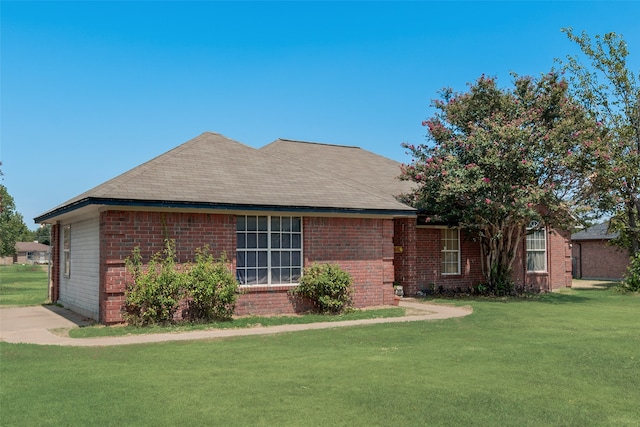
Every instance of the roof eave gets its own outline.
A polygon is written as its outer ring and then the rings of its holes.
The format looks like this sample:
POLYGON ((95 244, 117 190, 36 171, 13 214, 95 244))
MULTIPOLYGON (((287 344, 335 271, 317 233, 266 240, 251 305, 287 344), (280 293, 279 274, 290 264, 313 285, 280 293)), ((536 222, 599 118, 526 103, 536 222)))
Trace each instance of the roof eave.
POLYGON ((35 223, 42 223, 60 216, 90 205, 154 208, 210 209, 223 210, 265 211, 284 212, 317 213, 359 215, 416 216, 416 210, 410 207, 394 209, 327 207, 301 206, 263 205, 231 204, 204 202, 182 201, 152 200, 120 199, 88 197, 52 210, 34 218, 35 223))

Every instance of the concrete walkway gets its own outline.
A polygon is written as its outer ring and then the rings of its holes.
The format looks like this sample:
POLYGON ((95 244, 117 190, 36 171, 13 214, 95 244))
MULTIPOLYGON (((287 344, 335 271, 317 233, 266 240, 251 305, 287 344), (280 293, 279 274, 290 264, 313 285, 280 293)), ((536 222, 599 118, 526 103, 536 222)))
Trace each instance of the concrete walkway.
POLYGON ((56 334, 51 331, 88 325, 92 322, 62 308, 54 306, 41 306, 0 309, 0 341, 15 343, 26 343, 44 345, 83 346, 106 346, 186 340, 212 339, 241 336, 275 334, 279 333, 385 323, 393 323, 444 319, 467 316, 472 313, 472 308, 421 303, 411 299, 405 299, 400 302, 400 306, 406 308, 408 313, 405 317, 384 318, 303 324, 295 324, 266 327, 227 329, 215 329, 175 333, 164 333, 75 339, 69 337, 63 332, 56 334))

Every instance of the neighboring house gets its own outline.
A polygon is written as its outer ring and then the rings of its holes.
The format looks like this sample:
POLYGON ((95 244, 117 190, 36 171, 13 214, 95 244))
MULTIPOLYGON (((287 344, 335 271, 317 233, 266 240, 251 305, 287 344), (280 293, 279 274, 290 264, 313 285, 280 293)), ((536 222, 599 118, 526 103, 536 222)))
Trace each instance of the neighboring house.
POLYGON ((49 246, 36 241, 34 242, 16 242, 16 252, 13 256, 3 257, 1 263, 4 264, 14 263, 23 264, 47 264, 49 261, 49 246))
MULTIPOLYGON (((52 300, 104 323, 120 322, 127 275, 124 261, 138 245, 145 260, 163 248, 165 238, 175 239, 180 263, 192 259, 196 248, 208 245, 216 257, 223 252, 227 254, 243 291, 236 308, 236 314, 293 313, 298 309, 287 292, 296 285, 304 267, 315 263, 337 263, 352 275, 355 286, 354 305, 358 307, 394 304, 393 284, 401 284, 408 296, 430 287, 465 288, 481 282, 483 276, 479 246, 456 229, 420 224, 417 210, 399 202, 394 196, 410 190, 411 183, 397 180, 401 168, 399 163, 359 148, 279 139, 260 149, 255 149, 214 133, 205 133, 40 215, 35 222, 52 224, 52 300)), ((523 245, 513 279, 531 289, 544 291, 571 285, 571 266, 568 236, 542 229, 523 245)))
POLYGON ((630 254, 628 250, 610 244, 611 240, 617 238, 619 234, 616 232, 610 232, 609 227, 609 222, 604 222, 593 226, 585 230, 572 234, 573 273, 576 278, 595 279, 621 279, 627 271, 630 261, 630 254))

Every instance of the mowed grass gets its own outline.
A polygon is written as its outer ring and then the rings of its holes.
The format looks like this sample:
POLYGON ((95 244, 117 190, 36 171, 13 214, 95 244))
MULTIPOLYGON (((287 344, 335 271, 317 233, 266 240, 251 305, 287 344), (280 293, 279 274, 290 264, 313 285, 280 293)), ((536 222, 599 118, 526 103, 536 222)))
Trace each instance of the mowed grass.
POLYGON ((47 266, 14 264, 12 265, 0 265, 0 306, 18 306, 39 305, 47 302, 48 295, 47 270, 47 266))
POLYGON ((0 387, 1 424, 5 426, 166 425, 283 426, 450 426, 454 425, 573 426, 639 426, 640 418, 640 297, 609 290, 569 290, 526 300, 467 300, 462 303, 472 305, 475 313, 462 319, 364 326, 217 340, 87 348, 0 344, 2 383, 0 387))
POLYGON ((336 322, 354 320, 397 317, 405 316, 405 309, 400 307, 371 309, 348 311, 339 315, 308 314, 289 316, 246 316, 224 321, 213 321, 205 323, 179 323, 171 325, 150 325, 141 327, 126 325, 104 326, 98 324, 69 330, 68 335, 73 338, 86 338, 115 336, 136 335, 154 333, 185 332, 197 330, 263 327, 293 324, 303 324, 325 322, 336 322))

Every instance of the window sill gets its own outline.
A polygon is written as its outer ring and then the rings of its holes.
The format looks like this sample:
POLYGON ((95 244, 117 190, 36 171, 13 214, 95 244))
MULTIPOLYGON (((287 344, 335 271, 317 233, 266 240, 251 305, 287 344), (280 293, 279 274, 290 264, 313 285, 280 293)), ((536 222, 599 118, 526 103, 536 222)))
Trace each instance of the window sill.
POLYGON ((272 292, 277 292, 288 291, 298 286, 298 284, 281 284, 269 285, 261 284, 259 285, 240 285, 239 289, 244 293, 272 292))

